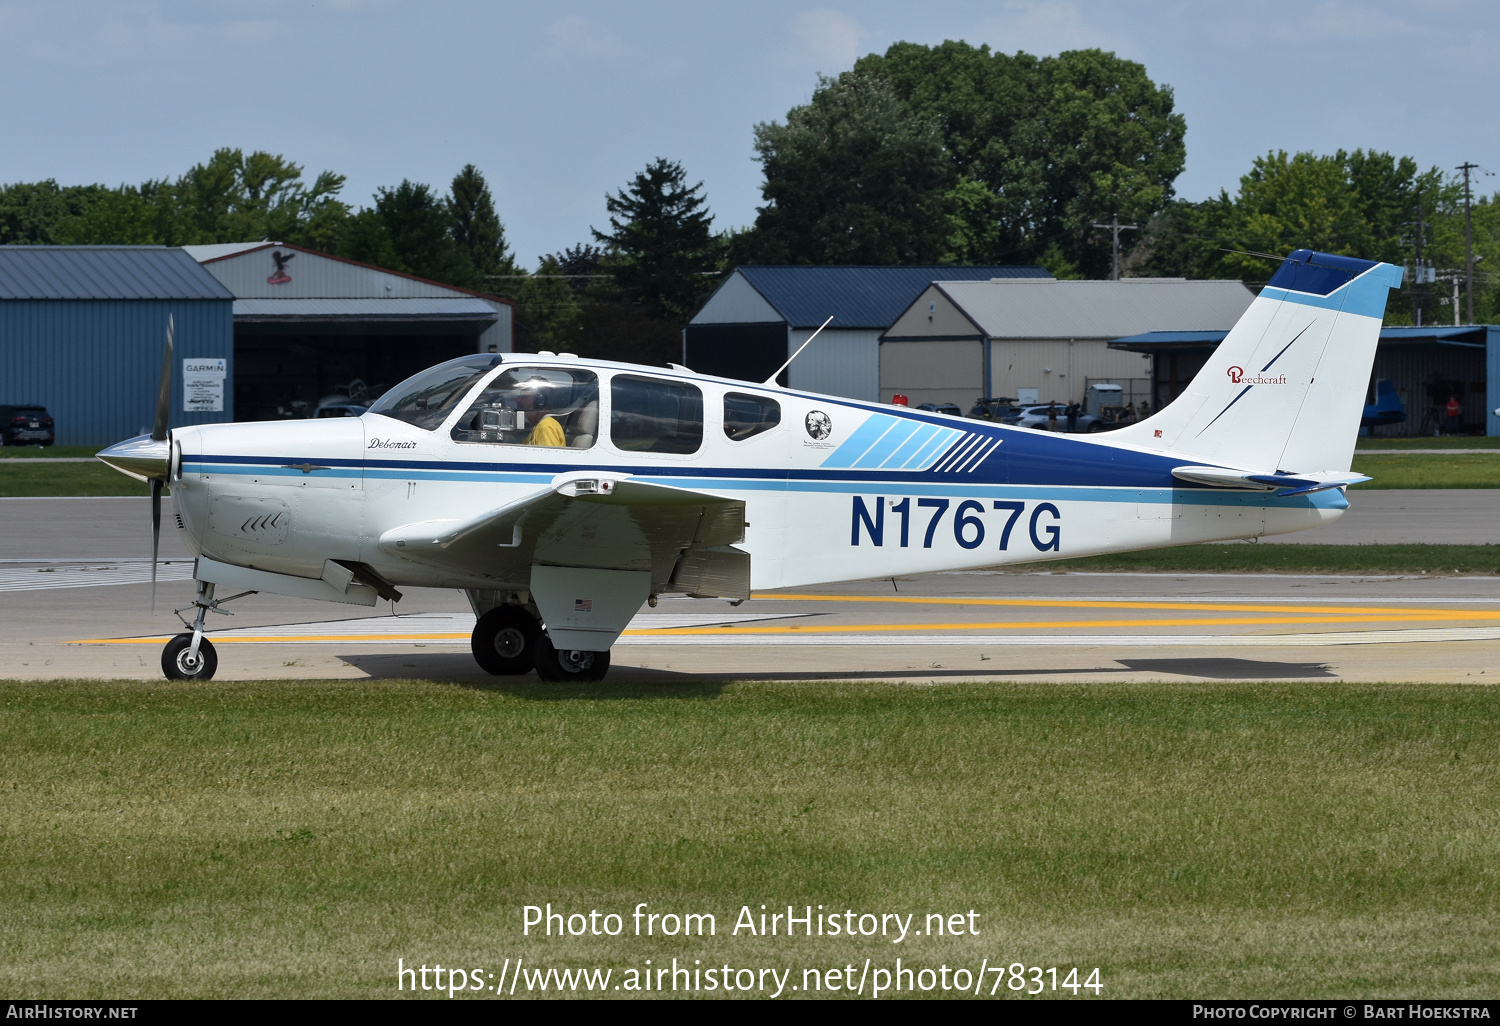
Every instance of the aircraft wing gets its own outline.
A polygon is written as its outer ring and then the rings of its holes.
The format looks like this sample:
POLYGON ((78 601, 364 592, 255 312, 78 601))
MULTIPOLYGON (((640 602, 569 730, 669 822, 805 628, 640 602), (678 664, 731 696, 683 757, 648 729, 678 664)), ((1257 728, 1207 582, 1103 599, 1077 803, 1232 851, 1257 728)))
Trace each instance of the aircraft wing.
POLYGON ((575 472, 556 476, 549 486, 469 520, 441 519, 408 524, 386 531, 378 541, 382 552, 433 566, 514 581, 533 564, 651 572, 653 588, 727 597, 748 597, 749 554, 729 547, 744 540, 745 502, 681 488, 634 480, 627 473, 575 472))

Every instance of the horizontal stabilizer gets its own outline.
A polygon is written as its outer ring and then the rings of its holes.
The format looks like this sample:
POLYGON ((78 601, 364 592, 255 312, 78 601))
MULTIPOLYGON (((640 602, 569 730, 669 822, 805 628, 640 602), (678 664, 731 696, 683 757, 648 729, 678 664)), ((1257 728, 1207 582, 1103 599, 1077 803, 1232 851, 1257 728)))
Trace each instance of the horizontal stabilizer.
POLYGON ((1218 467, 1198 466, 1184 466, 1172 469, 1173 477, 1190 483, 1222 488, 1263 491, 1275 491, 1278 496, 1304 494, 1351 485, 1371 480, 1368 476, 1345 472, 1319 472, 1304 474, 1241 471, 1218 467))

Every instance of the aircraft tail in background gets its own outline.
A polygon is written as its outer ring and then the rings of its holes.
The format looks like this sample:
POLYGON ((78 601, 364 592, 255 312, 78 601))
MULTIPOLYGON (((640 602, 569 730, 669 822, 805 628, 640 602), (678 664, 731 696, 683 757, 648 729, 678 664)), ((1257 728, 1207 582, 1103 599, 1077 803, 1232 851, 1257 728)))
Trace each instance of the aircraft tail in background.
POLYGON ((1289 256, 1181 396, 1152 417, 1111 433, 1109 440, 1247 469, 1293 473, 1349 471, 1389 290, 1401 286, 1401 269, 1392 265, 1300 249, 1289 256))

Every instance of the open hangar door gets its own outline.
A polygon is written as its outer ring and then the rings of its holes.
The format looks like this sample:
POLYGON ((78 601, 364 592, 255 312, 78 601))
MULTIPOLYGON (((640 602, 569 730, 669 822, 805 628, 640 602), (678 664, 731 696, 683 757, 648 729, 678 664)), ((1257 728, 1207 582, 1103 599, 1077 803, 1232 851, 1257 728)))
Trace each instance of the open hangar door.
POLYGON ((395 384, 435 363, 480 351, 482 335, 493 319, 436 322, 427 319, 411 323, 376 321, 311 322, 303 319, 249 322, 237 319, 234 332, 234 408, 236 421, 311 417, 324 397, 348 396, 350 401, 368 404, 395 384))

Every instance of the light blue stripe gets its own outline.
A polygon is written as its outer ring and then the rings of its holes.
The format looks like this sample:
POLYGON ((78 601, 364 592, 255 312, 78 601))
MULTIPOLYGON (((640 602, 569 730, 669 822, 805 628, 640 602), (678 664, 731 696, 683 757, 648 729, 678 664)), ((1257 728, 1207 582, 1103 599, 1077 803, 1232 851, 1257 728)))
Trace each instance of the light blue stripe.
POLYGON ((893 452, 905 442, 919 426, 919 422, 908 420, 900 420, 870 449, 853 466, 857 468, 878 468, 883 466, 893 452))
POLYGON ((913 456, 919 451, 922 446, 941 430, 937 425, 927 424, 918 422, 918 428, 881 466, 885 468, 900 468, 913 456))
POLYGON ((1292 291, 1268 286, 1262 289, 1259 296, 1275 301, 1279 300, 1312 307, 1371 317, 1378 320, 1383 318, 1390 288, 1400 288, 1401 270, 1389 264, 1379 264, 1327 296, 1292 291))
MULTIPOLYGON (((634 479, 671 487, 721 492, 774 491, 822 492, 831 494, 945 496, 997 499, 1028 499, 1120 503, 1179 503, 1190 506, 1219 506, 1347 509, 1348 499, 1338 489, 1281 498, 1262 492, 1162 488, 1154 489, 1050 485, 942 484, 904 480, 904 475, 885 481, 788 481, 778 478, 759 479, 703 477, 699 478, 637 474, 634 479)), ((412 470, 376 472, 380 478, 431 481, 481 482, 493 485, 548 484, 554 475, 499 471, 475 472, 412 470)), ((201 472, 239 476, 268 476, 271 470, 301 476, 301 471, 233 464, 204 466, 201 472)))
POLYGON ((916 454, 903 466, 908 469, 919 470, 925 469, 950 447, 960 432, 954 429, 943 429, 937 436, 916 454))
POLYGON ((837 468, 850 468, 896 422, 897 418, 881 414, 873 414, 821 464, 822 467, 837 468))

